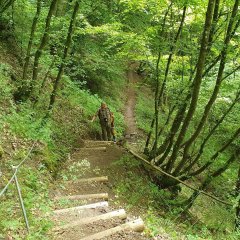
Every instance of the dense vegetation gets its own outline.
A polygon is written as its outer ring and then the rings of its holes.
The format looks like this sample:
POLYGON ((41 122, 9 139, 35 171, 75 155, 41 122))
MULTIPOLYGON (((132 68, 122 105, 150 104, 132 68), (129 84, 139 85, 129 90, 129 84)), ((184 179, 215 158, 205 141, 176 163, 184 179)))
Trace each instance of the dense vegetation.
MULTIPOLYGON (((11 165, 16 165, 27 152, 32 143, 36 142, 37 147, 34 153, 34 164, 27 166, 20 174, 26 177, 23 183, 23 193, 28 200, 27 205, 28 210, 34 208, 34 202, 39 201, 41 210, 46 210, 49 206, 47 191, 47 184, 57 173, 61 163, 84 136, 98 138, 98 125, 89 122, 102 100, 108 102, 111 109, 115 114, 118 138, 125 132, 122 111, 125 99, 124 91, 127 83, 125 73, 131 63, 136 63, 137 71, 142 77, 142 82, 138 86, 138 97, 136 112, 138 127, 142 129, 147 138, 141 140, 141 149, 149 163, 175 178, 162 174, 149 172, 154 183, 149 189, 154 192, 154 209, 158 206, 156 196, 165 195, 163 207, 174 209, 172 213, 178 216, 186 214, 202 191, 207 191, 222 201, 217 208, 212 210, 213 218, 216 211, 221 210, 223 220, 227 215, 231 223, 216 227, 212 232, 221 230, 224 235, 232 233, 232 239, 239 237, 240 199, 240 169, 239 165, 240 147, 239 109, 240 89, 239 27, 240 23, 239 0, 206 0, 202 1, 190 0, 117 0, 109 1, 21 0, 0 0, 0 80, 1 146, 0 151, 2 176, 0 180, 1 188, 12 172, 11 165), (195 186, 195 192, 179 187, 179 180, 195 186)), ((11 193, 7 193, 6 200, 0 207, 0 234, 12 231, 17 237, 19 228, 23 226, 10 218, 1 221, 7 215, 14 217, 17 213, 12 209, 16 204, 11 193)), ((37 235, 32 238, 42 237, 50 226, 48 222, 42 223, 34 218, 39 213, 33 213, 32 219, 37 235)), ((131 169, 135 163, 123 162, 131 169)), ((139 180, 134 174, 132 182, 139 180)), ((144 190, 146 186, 139 184, 144 190)), ((123 184, 121 190, 126 191, 123 184)))

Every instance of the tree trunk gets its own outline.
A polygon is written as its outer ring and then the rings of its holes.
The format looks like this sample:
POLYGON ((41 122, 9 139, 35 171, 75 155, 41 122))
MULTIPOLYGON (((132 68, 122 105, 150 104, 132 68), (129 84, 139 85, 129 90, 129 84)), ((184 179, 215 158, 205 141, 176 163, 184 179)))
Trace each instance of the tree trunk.
POLYGON ((168 162, 166 169, 166 171, 171 171, 178 154, 179 149, 184 138, 187 130, 194 114, 197 106, 200 89, 200 88, 202 81, 202 76, 206 58, 207 52, 208 47, 209 35, 211 29, 213 14, 213 12, 215 4, 215 0, 209 0, 208 5, 206 16, 205 25, 204 29, 201 43, 201 47, 198 59, 197 67, 196 71, 196 75, 194 79, 193 86, 192 94, 191 95, 192 97, 188 111, 179 134, 173 149, 173 152, 168 162))
MULTIPOLYGON (((158 111, 159 111, 157 106, 159 105, 157 101, 158 101, 159 89, 159 65, 161 57, 161 51, 160 46, 159 44, 158 57, 156 64, 156 82, 155 99, 155 113, 151 123, 150 130, 148 134, 144 150, 145 155, 146 154, 148 154, 148 149, 152 134, 154 130, 154 124, 155 126, 155 137, 158 130, 158 124, 159 123, 155 124, 155 121, 158 120, 158 111)), ((172 0, 164 16, 163 22, 161 26, 161 30, 159 34, 160 38, 162 36, 165 28, 166 23, 166 19, 170 9, 172 6, 172 0)))
POLYGON ((240 128, 238 128, 233 135, 219 150, 211 157, 210 161, 209 161, 197 170, 194 172, 190 173, 190 176, 195 176, 199 174, 205 170, 211 165, 212 165, 219 155, 221 153, 225 151, 237 138, 240 134, 240 128))
POLYGON ((53 87, 53 90, 50 97, 50 101, 48 109, 48 113, 47 113, 46 117, 48 117, 54 105, 57 91, 59 86, 60 81, 63 74, 66 60, 67 59, 71 44, 72 40, 72 36, 74 32, 74 27, 77 15, 79 9, 79 5, 78 1, 76 1, 71 19, 68 31, 68 33, 65 45, 63 58, 62 59, 61 65, 60 65, 58 74, 53 87))
POLYGON ((213 105, 216 100, 221 86, 223 74, 224 72, 227 54, 228 48, 231 38, 234 25, 234 21, 238 10, 239 0, 236 0, 233 9, 231 17, 229 23, 224 43, 224 47, 222 51, 221 52, 221 59, 217 78, 214 90, 205 108, 204 112, 200 121, 197 127, 197 128, 190 138, 185 144, 184 151, 182 159, 176 168, 174 172, 176 176, 184 166, 187 161, 190 147, 199 135, 201 132, 205 124, 210 111, 213 105))
POLYGON ((48 42, 48 37, 50 29, 51 20, 55 10, 58 0, 52 0, 49 10, 46 20, 44 32, 40 45, 35 54, 33 70, 32 80, 30 90, 31 93, 34 87, 34 84, 36 84, 36 82, 38 75, 39 60, 42 55, 44 49, 48 42))
POLYGON ((32 24, 30 36, 28 44, 27 52, 26 54, 25 61, 23 69, 23 79, 26 79, 28 70, 29 63, 32 47, 34 36, 36 29, 36 28, 40 14, 41 10, 42 0, 37 0, 37 8, 35 16, 32 24))
POLYGON ((218 127, 219 127, 226 117, 229 114, 236 104, 237 103, 239 102, 240 98, 240 91, 238 91, 235 100, 233 102, 227 110, 217 122, 213 128, 210 131, 203 141, 200 147, 196 156, 192 162, 192 163, 181 172, 180 175, 188 172, 198 161, 202 155, 204 151, 204 149, 208 141, 214 133, 218 127))
POLYGON ((232 164, 235 160, 239 158, 240 150, 240 149, 237 149, 235 152, 224 165, 217 170, 213 172, 213 173, 206 177, 206 178, 200 187, 198 191, 194 191, 194 192, 191 196, 187 201, 187 205, 185 209, 184 208, 184 212, 188 210, 193 206, 194 202, 199 194, 208 187, 210 183, 227 170, 230 164, 232 164))
POLYGON ((164 79, 160 90, 159 97, 159 101, 158 99, 159 105, 159 106, 163 103, 162 99, 164 92, 165 86, 166 88, 167 79, 171 63, 174 51, 178 40, 182 31, 182 30, 186 15, 187 6, 184 6, 183 11, 183 12, 181 20, 177 33, 175 37, 172 45, 170 49, 170 53, 168 58, 167 65, 165 70, 164 79))
MULTIPOLYGON (((175 37, 172 45, 170 49, 170 53, 168 58, 167 65, 165 70, 164 79, 160 90, 159 87, 159 70, 157 73, 158 79, 157 92, 156 90, 155 101, 155 139, 152 151, 151 152, 151 157, 154 158, 156 157, 157 147, 158 143, 159 129, 158 122, 159 108, 162 102, 162 99, 164 91, 167 81, 167 79, 171 63, 176 44, 179 38, 182 31, 183 26, 186 14, 187 7, 185 6, 184 5, 183 12, 179 28, 175 37)), ((158 67, 160 59, 159 57, 157 67, 158 67)))

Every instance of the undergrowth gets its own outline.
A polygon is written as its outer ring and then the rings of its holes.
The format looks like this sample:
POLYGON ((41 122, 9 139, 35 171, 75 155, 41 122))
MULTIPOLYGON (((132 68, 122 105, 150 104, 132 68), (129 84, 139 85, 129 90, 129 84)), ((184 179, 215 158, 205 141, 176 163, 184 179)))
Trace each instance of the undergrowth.
MULTIPOLYGON (((48 232, 51 228, 52 224, 48 217, 49 213, 53 207, 49 197, 49 187, 53 182, 68 155, 75 147, 79 147, 81 140, 85 138, 92 138, 99 139, 100 135, 100 127, 98 122, 91 123, 90 120, 99 108, 100 104, 103 100, 97 94, 93 95, 87 90, 82 88, 78 83, 71 81, 69 77, 64 76, 62 80, 62 86, 57 98, 57 102, 51 117, 47 123, 43 126, 42 119, 46 113, 46 109, 49 99, 48 94, 49 86, 40 98, 36 106, 33 107, 32 103, 28 101, 22 102, 16 102, 14 97, 17 87, 11 76, 17 66, 12 66, 7 63, 0 63, 0 128, 1 132, 0 141, 0 182, 0 191, 2 189, 13 174, 11 165, 17 165, 24 159, 33 143, 35 142, 36 146, 27 162, 22 166, 18 173, 18 177, 23 196, 24 202, 29 220, 30 229, 30 233, 26 238, 26 228, 14 184, 12 184, 0 201, 0 238, 11 237, 15 239, 49 239, 48 232)), ((109 96, 105 98, 109 100, 108 105, 115 115, 117 136, 121 136, 124 128, 123 120, 123 116, 119 110, 121 109, 123 104, 119 99, 113 101, 109 96)), ((70 178, 66 174, 63 179, 70 178)), ((72 166, 72 171, 77 170, 72 166)), ((77 167, 83 168, 83 165, 77 167)), ((70 174, 74 175, 74 171, 70 174)))
POLYGON ((240 233, 233 231, 234 211, 231 216, 228 209, 223 209, 221 205, 217 204, 208 198, 203 196, 199 196, 195 204, 188 215, 182 215, 184 209, 171 205, 175 202, 176 203, 181 199, 186 199, 190 196, 191 192, 189 189, 182 187, 182 191, 177 198, 174 194, 167 190, 159 189, 157 185, 154 184, 143 168, 142 163, 127 154, 113 164, 124 169, 123 176, 119 177, 114 189, 114 191, 117 197, 116 203, 125 203, 127 208, 131 210, 135 213, 142 211, 141 215, 143 215, 146 226, 145 234, 150 237, 164 237, 164 239, 182 239, 193 240, 208 239, 212 240, 219 239, 223 240, 228 239, 235 240, 239 239, 240 233))

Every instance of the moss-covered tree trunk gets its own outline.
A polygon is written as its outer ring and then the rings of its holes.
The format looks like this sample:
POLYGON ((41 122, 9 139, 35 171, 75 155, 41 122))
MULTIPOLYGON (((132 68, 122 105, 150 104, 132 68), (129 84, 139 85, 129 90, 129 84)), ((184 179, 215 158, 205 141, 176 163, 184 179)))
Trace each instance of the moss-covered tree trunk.
POLYGON ((35 54, 33 69, 32 80, 30 90, 30 92, 32 92, 37 80, 39 71, 39 61, 42 55, 44 49, 48 42, 48 36, 49 34, 52 17, 57 4, 58 0, 52 0, 49 10, 46 20, 44 32, 41 40, 40 45, 35 54))
POLYGON ((221 59, 217 77, 215 86, 211 96, 206 106, 205 107, 203 114, 197 127, 195 131, 190 138, 184 145, 184 150, 182 159, 176 168, 174 172, 176 176, 184 166, 188 159, 188 156, 190 148, 201 132, 205 124, 211 109, 213 105, 216 100, 222 83, 222 79, 225 67, 227 54, 228 52, 228 46, 233 35, 234 24, 238 9, 239 4, 239 0, 236 0, 233 9, 229 23, 226 36, 225 38, 223 50, 221 52, 221 59))
POLYGON ((191 96, 192 96, 189 108, 181 129, 175 144, 173 148, 173 151, 171 156, 167 164, 166 169, 170 173, 172 169, 176 160, 179 150, 179 149, 186 134, 186 132, 192 119, 195 112, 197 106, 200 89, 200 88, 202 81, 202 76, 206 59, 207 52, 209 40, 209 36, 212 25, 213 13, 214 12, 215 0, 209 0, 208 5, 206 16, 204 29, 202 37, 200 53, 199 54, 197 65, 196 74, 193 83, 193 87, 191 96))
POLYGON ((60 81, 62 77, 64 70, 64 69, 70 48, 72 40, 72 36, 74 32, 74 27, 77 15, 79 9, 79 5, 78 0, 77 0, 75 4, 71 19, 69 27, 66 41, 64 49, 64 52, 61 64, 59 68, 58 74, 54 83, 53 90, 50 97, 50 102, 49 104, 47 116, 49 116, 49 114, 51 111, 55 103, 56 96, 60 81))
POLYGON ((26 79, 27 75, 28 69, 30 58, 33 42, 34 37, 36 29, 36 28, 40 14, 41 10, 42 2, 42 0, 38 0, 37 3, 37 8, 36 13, 33 20, 31 30, 30 36, 29 40, 26 54, 25 61, 23 69, 23 79, 26 79))
MULTIPOLYGON (((152 134, 153 134, 154 130, 154 125, 155 127, 155 137, 156 137, 158 130, 158 122, 159 104, 158 100, 159 98, 159 92, 160 88, 159 79, 159 66, 161 58, 161 47, 159 43, 158 52, 158 56, 156 64, 155 77, 155 95, 154 110, 155 108, 154 116, 151 123, 150 130, 148 134, 144 150, 145 155, 146 154, 148 154, 149 150, 149 146, 152 134)), ((166 24, 166 20, 170 9, 172 6, 172 1, 171 1, 166 12, 165 12, 162 24, 161 25, 161 29, 159 32, 159 37, 161 38, 164 32, 166 24)))

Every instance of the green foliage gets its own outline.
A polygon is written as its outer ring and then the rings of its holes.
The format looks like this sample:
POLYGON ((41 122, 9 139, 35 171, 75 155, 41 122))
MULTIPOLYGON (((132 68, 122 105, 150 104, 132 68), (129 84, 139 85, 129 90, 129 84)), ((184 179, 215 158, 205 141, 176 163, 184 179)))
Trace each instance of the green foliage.
MULTIPOLYGON (((45 233, 51 226, 47 219, 41 221, 35 210, 47 211, 50 204, 47 200, 47 184, 51 176, 44 178, 48 171, 56 174, 71 150, 77 145, 80 138, 99 138, 100 128, 98 123, 89 121, 96 112, 101 102, 106 101, 115 116, 117 137, 123 134, 125 125, 121 111, 124 106, 124 93, 126 86, 126 70, 131 61, 146 62, 144 74, 148 77, 144 81, 149 86, 139 86, 136 110, 137 126, 145 132, 149 132, 154 110, 153 93, 156 87, 155 78, 155 68, 158 51, 161 51, 162 57, 160 63, 160 83, 162 83, 169 54, 173 53, 168 79, 165 91, 166 101, 160 112, 160 127, 164 127, 159 143, 163 142, 171 126, 164 126, 168 112, 167 108, 175 105, 175 110, 169 122, 171 123, 186 96, 191 85, 189 78, 197 60, 207 1, 185 0, 172 1, 172 5, 169 9, 169 1, 146 0, 94 1, 82 1, 76 24, 75 34, 72 39, 72 46, 66 66, 56 98, 56 102, 50 120, 44 125, 42 121, 47 111, 50 96, 62 59, 69 22, 74 2, 63 1, 54 14, 49 34, 49 43, 43 50, 39 65, 39 77, 34 87, 39 101, 34 105, 31 98, 25 101, 24 93, 31 83, 33 57, 39 45, 44 30, 46 17, 49 9, 50 1, 44 1, 33 41, 28 79, 21 81, 21 68, 28 44, 30 31, 36 8, 36 1, 20 0, 15 2, 12 8, 8 8, 0 17, 1 38, 0 75, 0 114, 1 146, 9 148, 7 142, 11 138, 29 142, 38 141, 38 147, 34 156, 39 162, 24 168, 20 176, 23 192, 34 233, 28 239, 44 239, 45 233), (174 43, 184 5, 188 5, 187 16, 179 41, 174 43), (169 14, 166 16, 165 29, 161 32, 164 16, 168 8, 169 14)), ((160 226, 164 226, 174 240, 180 238, 176 230, 174 221, 159 217, 156 213, 162 205, 169 207, 168 200, 173 196, 167 191, 160 190, 144 177, 138 177, 141 168, 137 162, 125 156, 120 163, 126 166, 126 181, 120 181, 115 192, 123 194, 130 207, 145 202, 150 205, 147 216, 149 235, 156 236, 165 232, 160 226)), ((204 130, 191 150, 195 154, 206 135, 217 122, 235 97, 236 89, 239 89, 239 71, 222 82, 221 91, 207 120, 204 130)), ((237 104, 209 141, 198 164, 203 164, 227 141, 239 124, 239 104, 237 104)), ((0 222, 0 229, 4 232, 10 229, 16 239, 23 238, 18 236, 18 231, 24 227, 21 215, 13 210, 16 206, 12 187, 7 196, 11 199, 1 204, 0 218, 9 217, 0 222)), ((217 24, 217 35, 208 53, 207 64, 211 64, 222 48, 230 13, 234 0, 220 1, 221 15, 217 24)), ((204 79, 201 89, 198 108, 185 137, 190 137, 198 124, 215 84, 218 66, 217 64, 204 79)), ((232 225, 232 215, 218 206, 212 206, 212 211, 202 215, 207 227, 216 230, 224 231, 232 225), (216 224, 215 219, 229 219, 229 224, 216 224), (215 218, 211 216, 213 210, 215 218)), ((212 191, 221 196, 226 192, 232 191, 236 175, 236 166, 233 166, 220 178, 211 185, 212 191)), ((239 38, 237 34, 230 43, 224 75, 230 73, 239 63, 239 38)), ((193 229, 185 223, 181 225, 187 239, 211 238, 208 228, 193 229)), ((239 143, 238 138, 226 152, 222 153, 206 174, 222 165, 239 143)), ((11 164, 16 164, 26 155, 26 147, 17 150, 11 159, 4 164, 9 171, 11 164)), ((81 170, 86 171, 87 165, 84 161, 80 165, 70 167, 69 174, 64 174, 61 178, 68 179, 73 177, 81 170)), ((174 216, 179 212, 179 208, 171 209, 169 216, 174 216)), ((201 203, 197 208, 204 210, 201 203)), ((0 148, 0 155, 6 156, 0 148)), ((233 196, 226 196, 233 202, 233 196)), ((181 197, 185 199, 189 192, 181 197)), ((229 237, 234 239, 237 234, 229 237)))
POLYGON ((138 94, 136 108, 137 125, 140 129, 144 130, 147 134, 150 130, 150 126, 154 113, 154 106, 153 102, 149 99, 149 95, 151 95, 151 92, 149 88, 145 86, 140 86, 138 92, 138 94), (141 90, 144 89, 144 91, 141 90), (142 93, 145 92, 145 94, 142 93))
MULTIPOLYGON (((34 167, 24 167, 19 171, 18 176, 19 182, 21 189, 31 229, 31 233, 26 239, 34 239, 39 238, 46 239, 46 233, 52 226, 51 221, 45 216, 43 220, 42 214, 46 215, 50 210, 51 204, 49 200, 48 191, 48 185, 46 184, 49 180, 49 174, 47 169, 39 164, 37 169, 34 167)), ((24 231, 20 230, 25 228, 25 224, 18 199, 17 192, 14 186, 12 186, 7 193, 5 201, 1 201, 0 210, 0 216, 3 221, 0 222, 0 229, 2 233, 7 231, 16 239, 23 239, 25 235, 24 231)))

